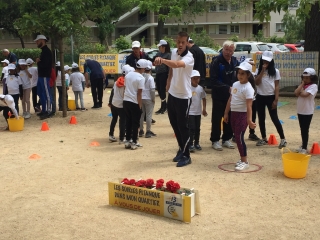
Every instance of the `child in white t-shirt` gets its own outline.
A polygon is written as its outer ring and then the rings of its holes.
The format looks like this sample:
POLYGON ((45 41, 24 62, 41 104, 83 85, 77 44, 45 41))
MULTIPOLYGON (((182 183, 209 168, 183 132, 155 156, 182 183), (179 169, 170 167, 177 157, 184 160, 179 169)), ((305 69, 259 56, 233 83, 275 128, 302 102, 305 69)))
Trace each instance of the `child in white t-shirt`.
MULTIPOLYGON (((77 111, 78 110, 84 111, 88 110, 84 107, 83 94, 84 90, 85 92, 85 79, 84 75, 80 72, 78 64, 74 63, 72 65, 72 72, 73 72, 70 77, 70 83, 72 83, 72 89, 74 93, 75 97, 75 102, 77 111), (81 108, 79 108, 78 99, 79 98, 80 98, 80 102, 81 108)), ((67 73, 66 76, 67 78, 67 73)))
POLYGON ((255 84, 252 78, 250 78, 252 70, 252 66, 247 62, 242 62, 238 67, 237 77, 239 81, 234 83, 231 89, 231 94, 226 107, 224 115, 224 120, 227 124, 229 120, 229 112, 231 108, 231 126, 235 136, 237 145, 240 155, 241 159, 236 163, 235 168, 236 171, 240 171, 249 168, 249 163, 247 159, 247 150, 246 145, 244 141, 244 135, 248 125, 252 129, 256 127, 256 124, 252 122, 252 103, 254 96, 254 90, 255 84), (248 81, 251 80, 251 82, 248 81))
POLYGON ((314 100, 316 95, 318 91, 318 85, 317 87, 318 78, 316 72, 313 68, 306 68, 301 76, 302 82, 295 91, 295 95, 298 97, 297 102, 297 110, 300 128, 301 131, 302 145, 295 151, 303 154, 307 154, 307 149, 309 134, 309 129, 313 115, 314 111, 315 104, 314 100))
POLYGON ((142 91, 142 113, 140 119, 140 126, 139 137, 142 137, 144 134, 144 129, 143 125, 144 121, 144 117, 146 116, 146 132, 145 137, 147 138, 154 137, 157 135, 151 131, 152 115, 154 107, 155 101, 155 86, 154 79, 150 73, 151 73, 152 67, 152 62, 148 60, 148 66, 145 70, 145 73, 141 74, 143 75, 145 79, 144 88, 142 91))
POLYGON ((4 94, 8 94, 12 96, 14 100, 16 109, 18 114, 19 114, 19 97, 22 101, 23 97, 23 93, 22 82, 21 77, 17 74, 16 69, 16 65, 14 64, 9 64, 8 66, 9 74, 6 80, 6 93, 4 94))
MULTIPOLYGON (((58 101, 59 111, 62 111, 62 101, 63 99, 62 94, 62 90, 61 73, 61 69, 60 62, 59 60, 56 64, 56 88, 57 86, 59 96, 58 101)), ((65 66, 64 67, 65 72, 66 90, 66 105, 68 106, 68 92, 67 92, 69 88, 69 74, 66 72, 71 68, 67 65, 65 66)), ((68 107, 68 112, 70 110, 68 107)))
POLYGON ((20 67, 19 76, 21 77, 23 90, 23 98, 22 100, 23 116, 25 119, 29 119, 31 117, 30 110, 30 103, 31 85, 32 76, 29 72, 27 66, 26 60, 24 59, 19 59, 18 63, 20 67))
POLYGON ((31 84, 32 90, 31 88, 33 106, 35 112, 41 112, 41 110, 40 105, 41 107, 40 98, 38 102, 37 98, 38 100, 37 90, 38 72, 38 71, 37 67, 33 67, 34 61, 30 58, 29 57, 26 61, 28 68, 29 73, 32 75, 31 84))
POLYGON ((202 149, 199 143, 200 135, 201 118, 201 114, 206 117, 207 116, 206 107, 206 94, 202 86, 199 85, 200 78, 200 74, 197 70, 193 70, 191 76, 191 84, 192 96, 192 100, 189 111, 189 118, 188 122, 190 137, 190 145, 189 150, 190 152, 194 152, 196 150, 202 150, 202 149), (201 103, 202 101, 202 105, 201 107, 201 103))
POLYGON ((1 82, 3 83, 3 93, 4 95, 6 91, 5 87, 6 79, 8 77, 9 73, 8 67, 9 63, 10 62, 6 59, 2 61, 1 61, 3 66, 1 78, 1 82))

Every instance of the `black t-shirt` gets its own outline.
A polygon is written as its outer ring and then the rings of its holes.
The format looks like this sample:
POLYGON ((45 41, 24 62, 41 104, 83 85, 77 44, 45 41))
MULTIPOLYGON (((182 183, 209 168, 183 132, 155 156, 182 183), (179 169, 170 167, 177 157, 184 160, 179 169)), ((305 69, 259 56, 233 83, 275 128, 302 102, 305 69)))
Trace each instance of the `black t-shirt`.
POLYGON ((50 78, 51 77, 52 65, 52 53, 50 49, 49 49, 47 45, 46 45, 41 48, 42 51, 40 56, 40 60, 37 64, 38 68, 38 76, 41 77, 46 77, 50 78))
POLYGON ((195 44, 188 50, 193 54, 194 60, 194 70, 195 70, 199 71, 201 78, 201 79, 205 79, 206 75, 206 60, 204 52, 195 44))
POLYGON ((126 64, 130 65, 131 67, 136 68, 136 64, 139 59, 144 59, 152 61, 152 60, 146 53, 142 52, 140 52, 140 58, 138 58, 133 54, 135 53, 131 53, 126 59, 126 64))

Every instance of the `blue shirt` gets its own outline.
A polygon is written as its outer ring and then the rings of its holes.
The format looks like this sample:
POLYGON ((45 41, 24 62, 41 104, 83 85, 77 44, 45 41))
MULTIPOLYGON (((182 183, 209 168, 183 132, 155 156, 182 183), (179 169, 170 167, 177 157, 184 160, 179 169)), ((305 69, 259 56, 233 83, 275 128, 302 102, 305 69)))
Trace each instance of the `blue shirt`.
POLYGON ((90 74, 90 80, 99 79, 103 79, 104 77, 104 75, 103 70, 101 66, 97 61, 93 60, 86 60, 86 62, 84 66, 84 71, 90 74))

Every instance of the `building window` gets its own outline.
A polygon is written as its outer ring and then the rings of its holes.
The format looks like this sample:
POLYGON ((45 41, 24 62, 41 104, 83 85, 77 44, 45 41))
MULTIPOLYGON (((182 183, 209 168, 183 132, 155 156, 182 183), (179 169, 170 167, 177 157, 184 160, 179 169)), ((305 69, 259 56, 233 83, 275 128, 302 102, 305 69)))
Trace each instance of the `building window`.
POLYGON ((171 35, 177 35, 179 31, 179 30, 178 26, 175 26, 171 27, 170 31, 171 30, 170 36, 171 35))
POLYGON ((217 4, 215 3, 210 3, 209 8, 209 12, 216 12, 217 10, 217 4))
POLYGON ((216 34, 216 25, 209 25, 209 34, 216 34))
POLYGON ((239 25, 231 25, 230 28, 230 32, 231 34, 240 33, 240 29, 239 25))
POLYGON ((205 29, 202 27, 195 27, 194 30, 197 34, 199 34, 205 29))
POLYGON ((222 2, 224 3, 220 3, 219 6, 219 11, 227 11, 228 10, 228 6, 227 2, 222 2))
POLYGON ((284 32, 284 27, 283 23, 276 23, 276 32, 284 32))
POLYGON ((289 8, 298 8, 299 6, 299 0, 295 0, 290 3, 292 4, 289 4, 289 8))
POLYGON ((231 2, 230 5, 231 12, 232 11, 236 11, 240 10, 240 4, 235 2, 231 2))
POLYGON ((219 34, 227 34, 227 25, 219 25, 219 34))
POLYGON ((186 32, 188 32, 188 28, 181 28, 181 31, 186 32))

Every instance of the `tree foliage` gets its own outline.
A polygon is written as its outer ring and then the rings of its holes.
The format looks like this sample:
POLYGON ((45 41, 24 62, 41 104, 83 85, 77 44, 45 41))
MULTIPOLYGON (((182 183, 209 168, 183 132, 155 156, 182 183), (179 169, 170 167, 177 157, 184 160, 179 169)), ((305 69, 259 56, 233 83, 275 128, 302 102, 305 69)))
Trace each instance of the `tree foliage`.
POLYGON ((284 24, 284 29, 286 42, 294 43, 295 42, 298 40, 304 39, 305 33, 305 19, 302 19, 298 17, 287 12, 284 16, 282 20, 283 26, 284 24))
POLYGON ((126 37, 121 35, 120 37, 115 40, 115 45, 118 51, 126 49, 131 48, 131 39, 129 39, 126 37))
POLYGON ((199 33, 193 32, 190 33, 190 37, 198 46, 209 47, 215 49, 219 49, 220 46, 214 42, 214 40, 209 36, 205 30, 204 30, 199 33))

